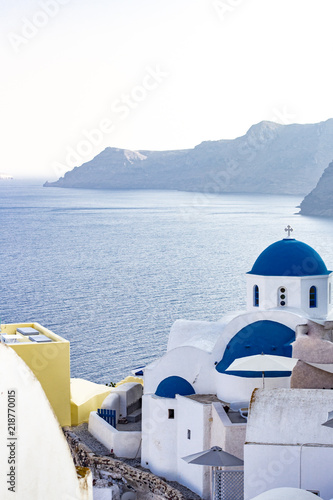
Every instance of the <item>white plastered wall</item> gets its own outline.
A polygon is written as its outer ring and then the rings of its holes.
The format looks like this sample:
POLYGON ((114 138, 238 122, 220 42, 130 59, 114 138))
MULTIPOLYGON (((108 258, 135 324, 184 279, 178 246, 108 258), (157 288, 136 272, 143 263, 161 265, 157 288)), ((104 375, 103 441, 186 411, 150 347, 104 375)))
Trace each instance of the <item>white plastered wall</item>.
POLYGON ((194 347, 186 346, 182 346, 174 349, 168 352, 158 360, 145 368, 145 385, 144 390, 145 394, 155 393, 158 386, 161 381, 170 376, 178 376, 183 378, 189 382, 193 387, 196 393, 211 393, 214 389, 212 383, 214 368, 214 362, 211 354, 194 347))
POLYGON ((129 382, 120 385, 112 389, 110 396, 115 393, 119 395, 119 414, 117 414, 117 417, 127 417, 127 409, 132 405, 140 400, 142 396, 142 385, 138 383, 133 382, 129 382))
POLYGON ((333 485, 331 479, 331 466, 333 459, 333 434, 332 429, 321 425, 327 420, 328 413, 333 407, 333 396, 332 391, 315 389, 277 389, 273 390, 258 390, 253 394, 247 428, 245 450, 245 500, 250 499, 262 492, 274 488, 285 486, 319 490, 321 498, 325 500, 331 499, 333 495, 333 485))
MULTIPOLYGON (((285 325, 295 331, 297 325, 305 321, 301 314, 297 314, 284 309, 271 311, 258 310, 241 314, 231 320, 224 328, 211 354, 195 347, 185 346, 173 349, 147 367, 145 371, 145 394, 154 394, 160 382, 170 376, 179 376, 187 380, 198 394, 216 394, 222 400, 228 402, 249 400, 253 389, 257 387, 262 387, 262 380, 258 378, 252 379, 222 374, 216 371, 215 366, 223 357, 228 342, 243 328, 257 321, 269 320, 278 322, 285 325)), ((266 387, 290 387, 290 378, 280 378, 266 379, 266 387)))
POLYGON ((210 499, 211 475, 211 468, 186 463, 182 458, 201 451, 207 450, 213 446, 220 446, 227 451, 242 458, 246 424, 232 424, 225 413, 221 403, 204 403, 184 396, 176 395, 176 399, 160 398, 154 395, 144 395, 143 401, 142 455, 141 462, 143 466, 149 468, 153 473, 165 477, 169 480, 175 480, 191 489, 204 499, 210 499), (174 419, 168 418, 170 408, 174 410, 174 419))
POLYGON ((212 413, 211 436, 211 442, 210 447, 215 446, 220 446, 225 451, 236 456, 241 459, 243 459, 246 428, 246 422, 244 419, 244 423, 232 423, 228 417, 221 403, 212 403, 212 413))
POLYGON ((301 309, 301 277, 289 277, 285 276, 281 277, 271 277, 246 274, 247 284, 247 310, 254 310, 263 309, 265 310, 283 306, 279 306, 279 289, 282 287, 286 289, 286 307, 291 307, 301 309), (253 289, 256 284, 259 288, 259 305, 257 308, 253 303, 253 289))
POLYGON ((328 313, 330 308, 328 292, 329 284, 332 279, 332 275, 309 276, 299 277, 284 276, 282 277, 271 277, 247 274, 246 276, 247 282, 247 308, 249 311, 273 309, 278 307, 282 309, 287 308, 299 309, 314 318, 324 318, 328 313), (309 308, 309 291, 311 286, 317 286, 317 308, 309 308), (286 302, 285 306, 280 306, 279 291, 281 287, 285 288, 286 302), (254 294, 254 287, 256 284, 259 288, 259 306, 254 306, 253 300, 254 294))
POLYGON ((248 500, 265 491, 276 488, 289 487, 319 491, 320 498, 324 500, 330 500, 333 496, 332 472, 333 454, 333 447, 306 445, 301 447, 300 445, 291 446, 283 445, 263 445, 247 444, 245 447, 245 493, 244 500, 248 500))
POLYGON ((0 344, 0 466, 2 472, 0 480, 0 496, 2 500, 24 500, 29 499, 40 500, 44 499, 53 500, 65 499, 78 500, 92 500, 92 488, 91 475, 89 485, 88 474, 82 481, 78 480, 76 471, 67 442, 45 394, 39 382, 33 373, 15 351, 6 345, 0 344), (8 391, 15 391, 15 405, 12 409, 11 418, 15 419, 14 427, 17 432, 12 451, 7 447, 10 442, 7 416, 8 398, 8 391), (10 466, 15 467, 15 491, 9 491, 6 476, 9 471, 10 466), (15 453, 11 457, 15 462, 8 463, 9 452, 15 453))
POLYGON ((150 469, 154 474, 166 477, 169 480, 178 480, 177 461, 177 433, 178 411, 177 400, 172 398, 163 398, 152 395, 144 395, 142 401, 142 449, 141 460, 142 466, 150 469), (169 418, 169 409, 174 411, 175 418, 169 418))
MULTIPOLYGON (((212 355, 215 363, 220 361, 223 357, 227 345, 234 336, 242 329, 255 322, 268 320, 275 321, 295 330, 297 325, 305 322, 301 314, 296 314, 285 309, 270 311, 257 309, 256 311, 244 313, 233 319, 226 327, 223 334, 217 342, 212 355)), ((214 370, 214 392, 221 400, 229 403, 237 401, 249 401, 253 390, 262 387, 263 383, 261 378, 247 378, 224 374, 214 370)), ((290 378, 279 377, 277 378, 265 378, 265 388, 281 387, 288 388, 290 385, 290 378)))
POLYGON ((225 328, 222 336, 217 341, 212 354, 214 362, 219 362, 223 357, 227 345, 234 336, 242 329, 254 322, 268 320, 275 321, 295 330, 297 325, 305 322, 304 318, 301 313, 301 311, 293 312, 283 309, 271 311, 263 310, 259 310, 256 307, 255 310, 240 314, 230 322, 225 328))
POLYGON ((94 411, 90 413, 88 427, 89 432, 93 436, 110 451, 115 454, 116 457, 127 458, 131 459, 140 457, 142 435, 140 431, 119 431, 113 427, 102 418, 94 411))
POLYGON ((266 389, 281 388, 290 388, 290 377, 276 377, 272 378, 266 377, 263 382, 262 377, 253 378, 239 377, 233 375, 229 375, 215 371, 216 392, 219 399, 227 403, 244 402, 249 402, 252 394, 253 390, 257 388, 261 389, 264 383, 266 389))
POLYGON ((177 462, 178 468, 178 481, 188 487, 195 492, 205 500, 210 498, 211 472, 211 467, 189 464, 181 458, 210 448, 210 438, 212 417, 211 408, 211 404, 203 404, 185 397, 176 395, 177 405, 177 426, 178 430, 177 437, 178 458, 177 462), (190 431, 190 440, 188 437, 188 431, 190 431))
POLYGON ((302 305, 303 310, 306 311, 309 316, 315 319, 324 318, 326 317, 330 309, 329 299, 328 295, 328 291, 330 279, 328 276, 322 276, 318 277, 309 277, 303 278, 301 285, 302 305), (309 299, 309 291, 312 286, 315 286, 317 289, 317 307, 314 308, 310 308, 309 299))
POLYGON ((169 480, 176 480, 198 494, 204 499, 209 499, 211 475, 210 468, 186 463, 182 458, 190 454, 196 453, 211 448, 211 435, 212 409, 211 404, 203 404, 183 396, 177 395, 175 399, 161 398, 154 395, 144 395, 143 400, 142 454, 141 459, 142 466, 149 468, 154 474, 165 477, 169 480), (168 418, 170 408, 174 410, 174 419, 168 418))

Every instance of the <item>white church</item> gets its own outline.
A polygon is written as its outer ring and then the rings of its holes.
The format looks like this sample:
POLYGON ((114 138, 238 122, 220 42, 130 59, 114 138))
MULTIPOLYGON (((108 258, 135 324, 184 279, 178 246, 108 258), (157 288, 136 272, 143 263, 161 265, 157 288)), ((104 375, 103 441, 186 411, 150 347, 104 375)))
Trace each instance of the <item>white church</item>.
MULTIPOLYGON (((210 497, 211 467, 189 464, 182 458, 217 445, 240 458, 244 458, 244 444, 246 440, 247 412, 254 389, 263 387, 262 373, 257 371, 226 371, 235 359, 262 353, 299 359, 292 376, 290 371, 265 371, 265 394, 272 389, 285 390, 295 386, 293 405, 300 388, 320 391, 313 396, 333 387, 333 371, 324 367, 333 367, 332 320, 332 272, 328 269, 319 254, 310 246, 293 238, 291 234, 293 230, 288 225, 285 238, 270 245, 260 254, 247 274, 247 309, 242 313, 229 314, 216 322, 177 320, 171 328, 166 354, 144 368, 144 394, 142 400, 142 443, 141 464, 157 475, 182 483, 205 499, 210 497)), ((326 405, 320 418, 325 419, 328 411, 333 409, 332 391, 325 391, 326 405)), ((255 488, 251 488, 251 478, 247 479, 245 462, 245 498, 255 498, 255 488)), ((325 428, 322 432, 327 432, 323 440, 333 445, 333 430, 325 428)), ((279 486, 279 479, 267 484, 262 491, 279 486)), ((294 485, 281 485, 299 487, 297 478, 294 485)))

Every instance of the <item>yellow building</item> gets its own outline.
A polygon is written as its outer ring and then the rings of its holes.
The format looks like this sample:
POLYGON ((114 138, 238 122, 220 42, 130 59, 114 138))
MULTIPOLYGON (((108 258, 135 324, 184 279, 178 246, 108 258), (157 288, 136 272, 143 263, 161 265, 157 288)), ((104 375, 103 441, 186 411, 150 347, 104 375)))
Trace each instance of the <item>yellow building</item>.
POLYGON ((70 343, 61 337, 55 334, 38 323, 26 323, 24 324, 9 324, 1 325, 1 341, 16 351, 16 352, 29 367, 38 379, 48 399, 61 426, 71 426, 70 386, 70 343))
POLYGON ((83 379, 75 378, 71 378, 71 418, 72 426, 80 425, 81 423, 89 421, 89 416, 91 411, 95 411, 100 408, 104 400, 110 393, 111 389, 103 384, 97 384, 83 379))

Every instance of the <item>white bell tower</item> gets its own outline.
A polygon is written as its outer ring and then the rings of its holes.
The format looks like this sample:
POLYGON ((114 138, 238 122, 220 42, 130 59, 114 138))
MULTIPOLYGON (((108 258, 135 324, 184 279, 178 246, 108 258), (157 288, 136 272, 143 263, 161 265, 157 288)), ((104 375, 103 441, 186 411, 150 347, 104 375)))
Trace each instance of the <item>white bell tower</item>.
POLYGON ((247 310, 252 311, 277 309, 300 310, 310 318, 319 319, 326 319, 332 307, 331 293, 333 273, 327 269, 325 263, 317 252, 310 246, 291 237, 293 230, 289 225, 284 229, 288 233, 287 237, 269 246, 259 255, 252 268, 247 274, 247 310))

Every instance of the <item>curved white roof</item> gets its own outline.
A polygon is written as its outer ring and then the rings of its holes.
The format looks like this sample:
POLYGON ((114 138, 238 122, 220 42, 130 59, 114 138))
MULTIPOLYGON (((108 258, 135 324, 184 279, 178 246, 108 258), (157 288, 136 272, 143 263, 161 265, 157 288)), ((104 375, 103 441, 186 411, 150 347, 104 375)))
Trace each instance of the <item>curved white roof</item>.
POLYGON ((253 498, 252 500, 308 500, 321 499, 317 495, 301 489, 284 487, 285 488, 278 488, 267 491, 253 498))
POLYGON ((188 320, 182 319, 176 320, 172 326, 170 331, 167 350, 169 351, 181 346, 189 346, 197 348, 207 352, 212 352, 217 341, 223 332, 225 327, 238 313, 234 313, 221 318, 218 322, 198 321, 188 320))

